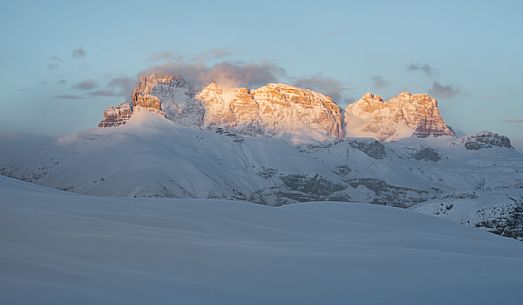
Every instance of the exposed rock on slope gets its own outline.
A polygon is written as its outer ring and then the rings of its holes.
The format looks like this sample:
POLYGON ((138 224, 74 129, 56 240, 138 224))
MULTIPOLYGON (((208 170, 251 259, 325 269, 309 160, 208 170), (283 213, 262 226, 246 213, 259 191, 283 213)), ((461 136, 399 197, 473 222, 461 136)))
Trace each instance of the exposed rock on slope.
POLYGON ((467 150, 479 150, 485 148, 502 147, 509 148, 513 148, 509 138, 490 131, 483 131, 476 134, 460 138, 458 141, 464 144, 464 145, 467 150))
POLYGON ((129 103, 125 102, 121 104, 116 106, 107 107, 105 111, 103 120, 99 123, 98 127, 113 127, 125 124, 132 114, 132 109, 129 103))
POLYGON ((439 112, 437 101, 426 94, 413 94, 404 92, 397 96, 385 101, 379 96, 369 93, 365 94, 359 101, 348 106, 345 111, 345 124, 347 128, 347 136, 358 136, 373 137, 380 140, 394 140, 411 136, 423 137, 449 135, 453 136, 454 132, 445 123, 439 112))

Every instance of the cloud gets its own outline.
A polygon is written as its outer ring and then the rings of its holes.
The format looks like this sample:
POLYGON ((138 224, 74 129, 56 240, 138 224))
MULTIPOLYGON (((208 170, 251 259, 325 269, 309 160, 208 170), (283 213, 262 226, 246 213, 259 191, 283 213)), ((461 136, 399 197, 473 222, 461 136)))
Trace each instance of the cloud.
POLYGON ((72 51, 72 56, 77 59, 82 59, 86 57, 87 53, 84 48, 80 47, 75 49, 72 51))
POLYGON ((48 69, 51 70, 55 70, 59 69, 59 64, 54 62, 48 64, 48 69))
POLYGON ((98 83, 96 81, 92 80, 84 80, 71 87, 72 89, 81 90, 90 90, 94 89, 98 87, 98 83))
POLYGON ((523 124, 523 119, 507 119, 502 121, 505 123, 516 124, 523 124))
POLYGON ((63 62, 63 59, 57 56, 52 56, 49 58, 51 61, 62 62, 63 62))
POLYGON ((125 77, 117 77, 112 79, 108 82, 107 87, 116 89, 119 93, 119 95, 129 95, 136 83, 136 80, 134 79, 129 78, 125 77))
POLYGON ((65 79, 61 79, 56 82, 56 83, 61 85, 65 85, 67 82, 67 80, 65 79))
POLYGON ((51 70, 55 70, 59 69, 60 65, 63 61, 60 57, 54 56, 52 56, 49 58, 50 62, 48 65, 48 69, 51 70))
POLYGON ((433 76, 437 74, 437 70, 432 67, 428 64, 427 63, 419 64, 421 63, 417 63, 415 64, 409 64, 406 66, 407 70, 411 72, 415 72, 419 71, 424 72, 428 77, 433 76))
POLYGON ((387 87, 389 84, 389 82, 381 77, 380 75, 376 75, 372 77, 372 83, 374 87, 374 88, 378 89, 382 89, 387 87))
POLYGON ((431 88, 427 90, 430 94, 438 98, 445 99, 450 99, 455 97, 461 94, 461 90, 459 87, 455 87, 451 85, 443 85, 438 82, 434 82, 431 88))
POLYGON ((141 74, 148 73, 159 73, 177 75, 181 76, 187 81, 195 86, 197 90, 212 82, 214 82, 224 87, 243 86, 251 87, 263 85, 272 82, 276 82, 281 77, 286 75, 285 70, 281 67, 272 63, 267 62, 257 63, 241 63, 223 62, 212 65, 207 65, 203 63, 183 62, 168 62, 161 65, 154 66, 142 72, 141 74))
POLYGON ((183 58, 183 56, 172 51, 160 51, 162 52, 157 52, 152 54, 149 56, 149 60, 154 61, 174 60, 182 60, 183 58))
POLYGON ((65 95, 58 95, 55 97, 62 99, 83 99, 84 97, 77 95, 63 94, 65 95))
POLYGON ((102 89, 100 90, 92 91, 87 94, 90 96, 97 97, 101 96, 110 97, 114 96, 118 96, 114 90, 108 89, 102 89))
POLYGON ((222 59, 233 54, 234 54, 234 52, 230 50, 218 48, 214 48, 216 49, 209 50, 195 55, 191 57, 191 61, 194 62, 206 62, 214 60, 222 59))
POLYGON ((219 48, 215 48, 207 51, 196 54, 191 56, 186 59, 183 55, 173 51, 163 51, 154 53, 149 56, 149 60, 154 61, 174 61, 181 62, 185 60, 186 63, 198 63, 202 64, 224 58, 234 53, 233 51, 219 48))
POLYGON ((317 91, 332 97, 334 101, 341 102, 342 98, 342 93, 349 88, 345 86, 338 80, 333 78, 325 77, 320 74, 318 74, 308 78, 302 78, 295 81, 294 85, 298 87, 305 88, 317 91))
POLYGON ((112 97, 113 96, 129 96, 136 83, 136 80, 130 78, 124 77, 118 77, 110 80, 107 84, 105 89, 98 90, 89 92, 88 95, 93 97, 106 96, 112 97))

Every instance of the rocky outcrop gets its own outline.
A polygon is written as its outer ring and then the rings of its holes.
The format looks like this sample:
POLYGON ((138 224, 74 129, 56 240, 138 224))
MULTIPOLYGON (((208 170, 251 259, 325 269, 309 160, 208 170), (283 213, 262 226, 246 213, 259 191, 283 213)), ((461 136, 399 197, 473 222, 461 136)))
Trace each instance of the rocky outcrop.
POLYGON ((478 150, 486 148, 492 148, 496 147, 509 148, 513 149, 509 138, 505 136, 492 132, 488 131, 483 131, 476 134, 468 136, 463 137, 459 139, 459 142, 463 143, 463 144, 467 150, 478 150))
POLYGON ((438 151, 433 148, 429 147, 423 147, 418 150, 415 153, 411 154, 412 158, 418 160, 433 161, 437 161, 441 160, 441 156, 438 152, 438 151))
POLYGON ((116 106, 107 107, 104 113, 104 117, 102 121, 98 125, 98 127, 114 127, 125 124, 132 115, 132 107, 127 101, 121 104, 116 106))
POLYGON ((361 151, 370 157, 376 159, 382 159, 386 156, 385 147, 383 144, 378 141, 371 139, 358 139, 354 138, 349 140, 349 145, 353 148, 357 149, 361 151))
POLYGON ((196 126, 201 126, 203 119, 204 109, 200 102, 195 99, 196 94, 192 86, 182 78, 178 76, 157 74, 149 74, 141 77, 139 82, 132 94, 131 98, 133 106, 159 111, 164 114, 166 118, 185 125, 196 126))
POLYGON ((345 123, 347 136, 356 137, 371 137, 381 140, 394 140, 412 136, 423 137, 449 135, 455 135, 451 128, 447 126, 440 114, 436 100, 426 94, 413 94, 404 92, 385 102, 380 96, 369 93, 365 94, 360 100, 348 106, 345 111, 345 123))

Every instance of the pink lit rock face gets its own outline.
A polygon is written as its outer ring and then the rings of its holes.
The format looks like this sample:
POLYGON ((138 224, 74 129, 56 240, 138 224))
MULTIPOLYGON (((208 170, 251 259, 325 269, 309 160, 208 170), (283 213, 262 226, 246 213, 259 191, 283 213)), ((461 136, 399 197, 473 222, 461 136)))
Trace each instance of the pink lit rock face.
POLYGON ((182 124, 192 126, 200 126, 203 120, 204 110, 200 102, 195 99, 195 92, 190 84, 185 81, 181 77, 169 75, 150 74, 142 76, 131 97, 133 107, 140 107, 157 111, 163 114, 167 118, 182 124))
MULTIPOLYGON (((394 140, 412 136, 423 137, 448 135, 453 136, 454 132, 446 124, 439 112, 437 101, 428 95, 403 93, 385 102, 380 96, 367 93, 357 102, 348 106, 343 117, 341 108, 329 97, 317 92, 283 84, 269 84, 254 90, 246 88, 222 87, 213 82, 198 92, 188 83, 179 76, 151 74, 142 76, 131 96, 132 106, 154 111, 175 122, 192 127, 213 129, 221 128, 244 134, 261 135, 289 138, 296 142, 322 141, 342 139, 346 137, 371 137, 383 141, 394 140)), ((132 114, 132 108, 119 110, 118 106, 108 108, 100 127, 111 127, 123 124, 132 114)))
POLYGON ((202 90, 197 97, 204 104, 205 112, 204 127, 211 128, 219 127, 231 129, 252 134, 266 134, 274 136, 290 136, 297 140, 315 140, 319 141, 333 139, 339 139, 343 136, 341 111, 337 104, 333 102, 331 98, 316 92, 282 84, 270 84, 251 91, 246 88, 221 88, 213 83, 202 90))
POLYGON ((451 128, 447 126, 440 114, 436 100, 426 94, 414 94, 403 92, 387 101, 385 101, 379 96, 369 93, 365 94, 359 101, 348 106, 345 111, 345 123, 347 127, 347 136, 362 137, 372 137, 383 141, 392 140, 413 136, 421 137, 438 136, 446 135, 451 136, 455 135, 451 128))

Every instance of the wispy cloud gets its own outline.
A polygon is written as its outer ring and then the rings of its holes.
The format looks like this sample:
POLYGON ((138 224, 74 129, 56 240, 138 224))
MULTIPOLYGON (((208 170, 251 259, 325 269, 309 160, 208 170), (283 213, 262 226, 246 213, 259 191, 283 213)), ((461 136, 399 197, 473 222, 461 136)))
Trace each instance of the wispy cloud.
POLYGON ((257 86, 264 85, 271 82, 276 82, 281 77, 286 75, 285 69, 275 64, 267 62, 257 63, 242 63, 222 62, 211 65, 207 65, 202 63, 182 62, 168 62, 163 64, 151 67, 141 73, 162 73, 182 76, 187 81, 191 83, 198 89, 205 86, 211 82, 215 82, 222 86, 257 86))
POLYGON ((55 70, 59 69, 59 64, 54 62, 50 62, 52 63, 49 63, 47 67, 48 67, 48 70, 55 70))
POLYGON ((84 59, 86 57, 87 53, 85 49, 81 47, 78 47, 72 51, 72 56, 77 59, 84 59))
POLYGON ((159 52, 156 52, 152 54, 149 56, 149 60, 154 61, 176 60, 182 60, 183 58, 183 56, 174 52, 175 51, 163 51, 159 52))
POLYGON ((203 52, 202 52, 191 57, 191 61, 194 62, 202 62, 204 63, 210 61, 222 59, 231 55, 235 53, 234 52, 230 50, 226 49, 217 48, 210 50, 203 52))
POLYGON ((96 81, 92 80, 85 80, 76 84, 71 87, 72 89, 81 90, 90 90, 94 89, 98 87, 98 83, 96 81))
POLYGON ((210 50, 195 54, 191 56, 186 57, 181 54, 174 51, 162 51, 153 53, 149 56, 149 60, 154 61, 172 61, 190 63, 197 63, 204 64, 208 62, 219 60, 223 59, 235 53, 231 50, 219 48, 215 48, 210 50))
POLYGON ((389 83, 388 81, 383 78, 379 75, 376 75, 371 78, 372 80, 373 87, 377 89, 382 89, 388 87, 389 83))
POLYGON ((49 58, 51 61, 62 62, 63 62, 63 59, 57 56, 52 56, 49 58))
POLYGON ((60 65, 63 61, 60 57, 56 56, 52 56, 49 58, 50 62, 48 65, 48 69, 51 70, 55 70, 59 69, 60 65))
POLYGON ((426 63, 416 63, 414 64, 408 64, 406 67, 408 71, 412 72, 416 72, 420 71, 424 73, 426 75, 430 77, 431 76, 433 76, 437 74, 437 70, 426 63))
POLYGON ((55 82, 58 84, 63 85, 65 85, 68 81, 66 79, 61 79, 55 82))
POLYGON ((96 97, 103 96, 108 97, 117 96, 114 90, 106 89, 100 89, 102 90, 97 90, 89 92, 87 95, 90 96, 96 97))
POLYGON ((325 77, 321 74, 318 74, 311 77, 298 79, 294 83, 294 85, 300 87, 309 89, 317 91, 332 97, 334 101, 341 102, 342 100, 343 91, 347 90, 349 88, 343 85, 339 80, 329 77, 325 77))
POLYGON ((438 82, 434 82, 431 88, 428 89, 429 94, 430 94, 438 98, 445 99, 450 99, 455 97, 461 94, 461 88, 450 85, 443 85, 438 82))
POLYGON ((64 94, 62 95, 58 95, 55 97, 62 99, 81 99, 85 98, 83 96, 68 94, 64 94))
POLYGON ((96 90, 88 93, 89 96, 97 97, 104 96, 129 96, 136 83, 135 79, 124 77, 117 77, 110 80, 106 85, 105 89, 96 90))

